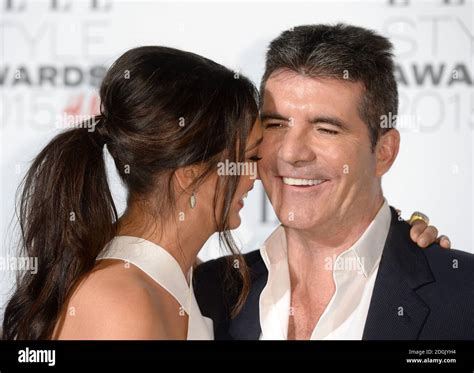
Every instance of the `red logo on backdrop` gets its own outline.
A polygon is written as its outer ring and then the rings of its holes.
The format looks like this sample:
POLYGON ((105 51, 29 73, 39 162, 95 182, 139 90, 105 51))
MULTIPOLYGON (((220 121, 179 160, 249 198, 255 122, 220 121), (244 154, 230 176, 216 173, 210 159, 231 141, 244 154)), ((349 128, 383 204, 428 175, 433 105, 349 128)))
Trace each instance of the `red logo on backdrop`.
POLYGON ((100 114, 100 100, 98 94, 92 94, 89 98, 85 98, 85 93, 80 93, 80 94, 73 96, 69 101, 63 110, 64 114, 68 116, 78 117, 83 115, 87 115, 94 116, 100 114))

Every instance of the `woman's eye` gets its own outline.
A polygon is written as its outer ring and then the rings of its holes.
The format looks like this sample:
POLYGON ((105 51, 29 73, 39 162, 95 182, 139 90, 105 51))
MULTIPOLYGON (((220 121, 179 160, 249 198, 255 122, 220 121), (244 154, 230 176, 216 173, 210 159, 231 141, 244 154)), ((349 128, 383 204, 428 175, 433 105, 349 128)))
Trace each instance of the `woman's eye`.
POLYGON ((272 128, 278 128, 282 127, 282 124, 280 123, 268 123, 264 125, 265 129, 272 128))
POLYGON ((253 157, 249 157, 249 160, 256 162, 262 159, 262 157, 256 156, 251 156, 253 157))

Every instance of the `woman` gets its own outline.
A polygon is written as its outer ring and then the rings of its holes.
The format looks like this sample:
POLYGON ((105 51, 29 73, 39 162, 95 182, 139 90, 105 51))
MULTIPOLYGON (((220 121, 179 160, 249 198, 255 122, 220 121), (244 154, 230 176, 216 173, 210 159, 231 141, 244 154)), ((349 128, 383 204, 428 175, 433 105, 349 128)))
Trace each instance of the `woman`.
MULTIPOLYGON (((236 79, 232 71, 201 56, 165 47, 142 47, 128 51, 117 60, 107 73, 100 90, 101 112, 93 132, 78 128, 59 134, 39 153, 25 178, 20 206, 20 224, 22 231, 22 247, 28 256, 37 257, 39 262, 37 274, 24 273, 6 309, 3 332, 6 339, 212 339, 212 323, 201 315, 192 290, 192 266, 201 247, 214 232, 219 232, 221 240, 238 258, 239 254, 229 231, 240 225, 239 212, 246 194, 253 186, 254 178, 249 175, 218 175, 215 171, 219 162, 258 162, 257 145, 262 135, 258 122, 257 93, 252 83, 242 75, 236 79), (108 185, 103 155, 104 144, 112 156, 119 174, 128 191, 127 209, 119 219, 108 185)), ((244 261, 240 260, 239 273, 244 285, 234 309, 237 313, 246 296, 248 276, 244 261)))

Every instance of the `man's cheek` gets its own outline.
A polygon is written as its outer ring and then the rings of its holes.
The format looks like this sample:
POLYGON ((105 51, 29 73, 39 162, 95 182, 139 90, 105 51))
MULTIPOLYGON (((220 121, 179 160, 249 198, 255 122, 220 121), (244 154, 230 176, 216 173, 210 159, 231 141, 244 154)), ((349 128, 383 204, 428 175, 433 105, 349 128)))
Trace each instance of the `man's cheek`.
POLYGON ((328 147, 325 153, 324 158, 327 164, 333 171, 335 175, 339 176, 348 175, 352 173, 358 165, 358 155, 356 151, 352 151, 346 144, 345 148, 342 144, 341 147, 328 147))
POLYGON ((267 182, 267 181, 269 177, 269 164, 263 160, 263 156, 262 155, 262 160, 259 161, 257 165, 257 170, 259 178, 261 179, 263 183, 267 182))

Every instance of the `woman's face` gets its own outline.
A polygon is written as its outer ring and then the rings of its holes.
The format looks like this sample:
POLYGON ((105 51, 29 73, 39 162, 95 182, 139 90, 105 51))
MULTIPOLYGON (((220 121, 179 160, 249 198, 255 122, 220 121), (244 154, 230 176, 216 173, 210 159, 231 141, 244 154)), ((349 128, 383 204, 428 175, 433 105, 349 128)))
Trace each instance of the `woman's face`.
POLYGON ((261 142, 263 133, 260 120, 257 120, 247 140, 245 154, 245 160, 238 169, 240 177, 238 186, 231 205, 231 209, 229 219, 229 223, 230 229, 235 229, 241 224, 240 211, 243 208, 247 194, 253 187, 255 181, 258 177, 257 171, 258 151, 259 145, 261 142))
MULTIPOLYGON (((247 140, 245 150, 245 161, 241 163, 234 163, 227 160, 223 162, 218 163, 216 172, 211 175, 200 187, 197 194, 198 202, 205 203, 207 207, 213 206, 213 202, 219 180, 219 178, 231 175, 240 175, 239 182, 235 194, 231 203, 229 218, 229 229, 235 229, 241 224, 240 211, 243 208, 247 194, 253 187, 254 183, 258 176, 257 172, 258 146, 262 140, 262 130, 260 121, 257 120, 247 140)), ((217 204, 215 215, 217 219, 222 219, 222 210, 225 192, 221 191, 217 204)), ((209 211, 213 215, 211 208, 209 211)))

